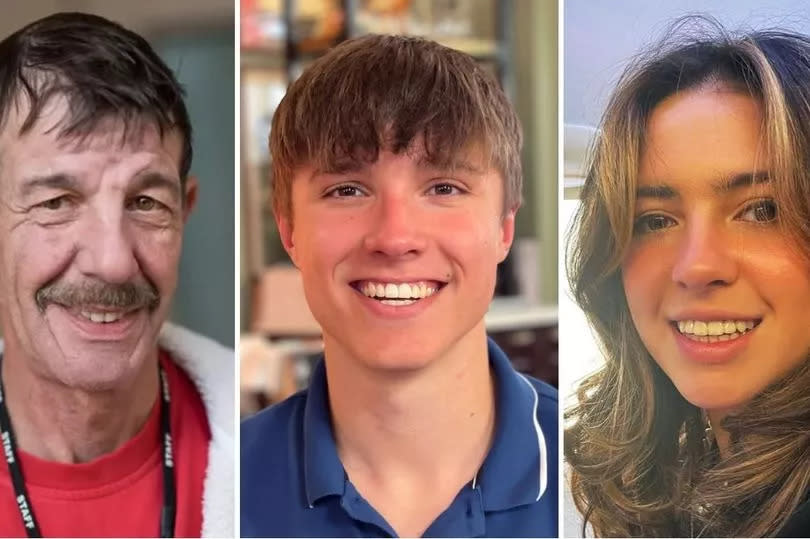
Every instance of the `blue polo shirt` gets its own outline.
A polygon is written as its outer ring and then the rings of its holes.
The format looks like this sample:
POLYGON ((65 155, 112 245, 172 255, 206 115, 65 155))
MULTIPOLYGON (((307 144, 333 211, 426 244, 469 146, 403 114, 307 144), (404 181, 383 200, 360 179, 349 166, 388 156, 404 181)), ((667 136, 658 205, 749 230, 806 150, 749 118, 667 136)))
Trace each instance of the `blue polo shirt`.
MULTIPOLYGON (((395 537, 396 533, 380 514, 366 501, 349 480, 339 459, 330 418, 325 367, 322 360, 314 371, 309 388, 245 420, 241 427, 241 536, 330 537, 395 537)), ((496 423, 494 440, 475 481, 464 486, 451 504, 425 531, 424 537, 558 537, 558 392, 549 385, 515 371, 505 354, 490 340, 488 346, 489 358, 496 385, 496 423)))

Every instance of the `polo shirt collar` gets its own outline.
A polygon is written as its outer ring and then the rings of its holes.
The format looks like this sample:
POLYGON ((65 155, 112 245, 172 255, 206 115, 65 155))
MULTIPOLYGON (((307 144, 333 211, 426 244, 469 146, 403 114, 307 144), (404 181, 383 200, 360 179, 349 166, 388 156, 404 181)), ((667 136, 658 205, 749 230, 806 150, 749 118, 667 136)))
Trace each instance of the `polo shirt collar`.
POLYGON ((492 445, 476 479, 481 491, 485 511, 499 511, 539 501, 547 488, 548 464, 545 438, 538 420, 539 397, 536 390, 526 377, 515 371, 505 353, 490 339, 488 343, 489 361, 494 374, 496 393, 496 427, 492 445))
POLYGON ((314 370, 309 385, 304 413, 303 435, 305 492, 310 508, 318 500, 329 495, 343 495, 345 487, 345 472, 338 455, 332 427, 324 361, 320 360, 314 370))
MULTIPOLYGON (((548 465, 545 439, 537 418, 538 395, 531 383, 514 369, 506 355, 490 338, 488 344, 488 355, 495 381, 496 395, 496 426, 492 446, 477 476, 475 488, 480 488, 484 510, 489 511, 502 510, 537 502, 546 490, 548 465)), ((314 370, 307 393, 307 400, 304 412, 303 440, 304 446, 304 478, 307 501, 310 506, 323 497, 330 495, 344 495, 346 474, 338 455, 332 428, 324 361, 320 360, 314 370)))

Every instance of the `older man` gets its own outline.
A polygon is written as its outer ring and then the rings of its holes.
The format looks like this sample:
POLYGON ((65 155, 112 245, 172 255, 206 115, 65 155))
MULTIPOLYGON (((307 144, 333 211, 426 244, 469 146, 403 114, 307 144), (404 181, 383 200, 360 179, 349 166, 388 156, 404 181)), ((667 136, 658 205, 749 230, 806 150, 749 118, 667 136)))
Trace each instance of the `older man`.
POLYGON ((184 225, 196 199, 197 183, 188 176, 191 159, 191 129, 180 86, 168 68, 141 37, 101 17, 79 14, 58 14, 35 22, 0 42, 0 323, 5 341, 0 370, 0 426, 7 466, 0 466, 0 536, 188 536, 232 534, 232 352, 203 338, 165 323, 176 284, 184 225))
POLYGON ((241 531, 243 536, 530 536, 557 536, 557 392, 548 385, 515 372, 505 354, 487 336, 483 319, 493 295, 497 264, 507 256, 514 234, 514 218, 521 201, 520 128, 515 112, 495 80, 470 57, 427 40, 397 36, 369 36, 345 42, 314 62, 291 87, 274 116, 271 138, 274 208, 283 245, 301 271, 308 304, 323 330, 325 355, 307 390, 247 420, 242 427, 241 531))

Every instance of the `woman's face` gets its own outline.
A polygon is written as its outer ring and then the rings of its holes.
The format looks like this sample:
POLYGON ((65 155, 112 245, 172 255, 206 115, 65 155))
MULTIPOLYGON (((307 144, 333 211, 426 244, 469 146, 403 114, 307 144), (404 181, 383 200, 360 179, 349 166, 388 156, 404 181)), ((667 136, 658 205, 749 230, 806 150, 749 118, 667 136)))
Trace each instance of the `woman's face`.
POLYGON ((741 405, 810 357, 810 267, 777 225, 779 211, 772 197, 774 178, 769 177, 769 157, 763 146, 761 106, 749 96, 716 86, 707 86, 675 94, 660 103, 651 114, 640 165, 633 240, 622 265, 623 282, 632 318, 647 349, 688 402, 711 411, 727 411, 741 405))

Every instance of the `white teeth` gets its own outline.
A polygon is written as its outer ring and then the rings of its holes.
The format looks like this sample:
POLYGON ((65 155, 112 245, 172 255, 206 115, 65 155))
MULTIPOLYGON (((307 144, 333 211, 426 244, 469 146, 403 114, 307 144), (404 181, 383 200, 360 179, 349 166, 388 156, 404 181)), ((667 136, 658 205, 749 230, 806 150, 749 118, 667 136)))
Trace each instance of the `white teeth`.
POLYGON ((110 323, 118 320, 123 317, 123 313, 101 312, 103 313, 85 311, 81 311, 81 315, 86 318, 96 323, 110 323))
POLYGON ((415 303, 416 300, 407 299, 399 300, 392 300, 384 299, 380 302, 387 305, 400 306, 409 305, 415 303))
POLYGON ((755 324, 754 320, 729 320, 711 321, 689 320, 682 320, 677 322, 677 326, 680 333, 692 337, 703 342, 713 342, 730 340, 735 339, 750 330, 754 328, 755 324))
POLYGON ((436 292, 437 288, 431 287, 425 282, 403 283, 382 283, 366 282, 358 288, 365 296, 382 300, 398 300, 390 303, 383 301, 387 304, 407 305, 412 303, 417 300, 428 297, 436 292))
POLYGON ((707 323, 707 331, 708 335, 714 336, 718 336, 724 334, 724 323, 722 322, 713 321, 707 323))
POLYGON ((678 321, 678 328, 681 333, 692 333, 694 326, 694 321, 689 320, 687 321, 678 321))

